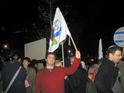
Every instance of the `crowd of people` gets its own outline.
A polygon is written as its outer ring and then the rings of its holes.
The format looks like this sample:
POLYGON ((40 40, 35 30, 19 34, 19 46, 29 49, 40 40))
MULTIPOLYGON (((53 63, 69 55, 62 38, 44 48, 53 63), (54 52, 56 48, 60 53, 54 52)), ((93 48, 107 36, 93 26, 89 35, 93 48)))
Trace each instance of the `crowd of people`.
POLYGON ((122 48, 116 45, 110 45, 112 46, 108 47, 107 53, 105 58, 100 59, 97 64, 92 64, 91 66, 87 67, 84 61, 81 60, 81 54, 79 50, 75 51, 74 55, 69 56, 69 57, 64 63, 60 60, 59 60, 55 54, 56 53, 51 53, 51 52, 46 55, 46 59, 43 61, 31 60, 31 58, 27 57, 21 57, 17 54, 15 54, 10 58, 7 60, 1 60, 0 65, 0 93, 124 93, 124 64, 122 56, 122 52, 123 52, 122 48), (69 63, 68 67, 65 65, 69 63))

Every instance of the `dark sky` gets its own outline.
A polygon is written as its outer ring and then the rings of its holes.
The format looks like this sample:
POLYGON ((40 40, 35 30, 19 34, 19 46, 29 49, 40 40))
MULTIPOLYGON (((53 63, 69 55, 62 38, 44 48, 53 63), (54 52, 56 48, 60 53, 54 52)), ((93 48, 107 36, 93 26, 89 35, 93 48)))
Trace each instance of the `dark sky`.
MULTIPOLYGON (((114 44, 113 39, 114 32, 120 27, 122 27, 124 24, 124 14, 123 12, 124 10, 122 1, 120 0, 109 2, 109 0, 61 0, 54 0, 55 2, 53 3, 55 3, 52 7, 54 8, 53 10, 53 14, 54 14, 55 7, 59 5, 60 9, 64 15, 65 19, 66 20, 71 33, 78 48, 79 49, 80 49, 82 54, 85 55, 90 54, 88 55, 97 56, 98 46, 98 42, 101 37, 103 41, 103 51, 105 52, 108 46, 112 44, 114 44)), ((40 0, 0 0, 0 36, 1 42, 6 40, 10 40, 10 39, 15 42, 16 42, 17 38, 14 41, 14 38, 10 38, 16 35, 12 33, 15 32, 25 27, 28 27, 30 30, 30 25, 35 22, 37 22, 39 13, 38 11, 38 7, 40 0)), ((43 3, 39 4, 42 6, 43 3)), ((17 37, 19 38, 22 36, 17 37)), ((48 1, 50 0, 45 0, 48 1)))

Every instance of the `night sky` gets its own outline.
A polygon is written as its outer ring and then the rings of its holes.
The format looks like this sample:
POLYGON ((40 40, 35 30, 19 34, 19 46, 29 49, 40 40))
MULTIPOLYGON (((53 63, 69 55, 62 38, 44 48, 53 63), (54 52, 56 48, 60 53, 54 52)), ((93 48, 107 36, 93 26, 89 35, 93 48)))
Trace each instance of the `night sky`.
MULTIPOLYGON (((119 28, 123 26, 124 24, 124 15, 123 10, 124 12, 123 4, 121 0, 114 1, 110 2, 107 0, 58 0, 51 0, 54 1, 54 2, 52 6, 52 13, 54 16, 55 8, 58 6, 63 14, 68 25, 70 31, 79 50, 80 50, 83 55, 97 56, 98 50, 98 43, 100 38, 102 38, 103 42, 103 52, 105 53, 106 50, 109 45, 114 44, 113 39, 114 32, 119 28)), ((0 42, 9 40, 15 42, 17 42, 16 43, 12 43, 17 45, 17 43, 20 39, 21 39, 24 44, 24 42, 22 36, 30 34, 31 25, 34 23, 38 23, 38 18, 40 14, 38 10, 39 5, 43 7, 47 3, 44 3, 50 0, 4 0, 0 0, 0 42), (21 33, 15 34, 18 31, 22 31, 23 28, 28 28, 28 34, 21 33)), ((45 24, 41 23, 43 27, 43 25, 45 24)))

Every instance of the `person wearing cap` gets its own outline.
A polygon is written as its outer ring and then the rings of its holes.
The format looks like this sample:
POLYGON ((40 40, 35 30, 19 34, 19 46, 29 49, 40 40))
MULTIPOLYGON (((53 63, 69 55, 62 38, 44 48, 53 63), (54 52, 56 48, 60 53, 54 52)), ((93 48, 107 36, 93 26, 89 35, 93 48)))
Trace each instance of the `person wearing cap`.
POLYGON ((120 61, 122 57, 122 48, 116 45, 110 45, 112 46, 108 47, 107 54, 106 58, 102 60, 102 62, 100 66, 96 75, 95 80, 94 82, 96 87, 97 93, 114 93, 113 90, 112 90, 117 79, 118 75, 118 70, 119 70, 117 66, 117 65, 120 61))
POLYGON ((36 78, 35 87, 36 85, 36 92, 34 93, 64 93, 64 79, 65 75, 70 75, 75 72, 78 67, 80 63, 80 58, 81 56, 79 51, 76 51, 74 61, 72 66, 70 67, 56 67, 55 64, 55 54, 53 53, 48 53, 46 61, 46 67, 42 70, 37 73, 36 78))

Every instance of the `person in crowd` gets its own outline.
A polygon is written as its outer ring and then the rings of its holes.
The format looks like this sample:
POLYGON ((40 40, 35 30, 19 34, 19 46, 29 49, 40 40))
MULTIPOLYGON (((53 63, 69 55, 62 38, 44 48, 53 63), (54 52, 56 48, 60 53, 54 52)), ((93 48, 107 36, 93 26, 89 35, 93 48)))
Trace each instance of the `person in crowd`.
POLYGON ((86 93, 97 93, 96 88, 94 82, 94 80, 98 70, 100 64, 94 64, 90 66, 88 70, 88 79, 86 89, 86 93))
MULTIPOLYGON (((86 93, 86 88, 87 78, 87 74, 86 69, 84 69, 82 64, 80 63, 79 67, 78 68, 73 74, 68 76, 67 82, 68 86, 68 93, 86 93)), ((73 65, 74 60, 74 56, 72 55, 70 58, 71 65, 73 65)))
POLYGON ((101 64, 94 64, 90 66, 88 72, 88 77, 93 83, 95 78, 95 77, 98 71, 99 65, 101 64))
POLYGON ((113 90, 112 90, 115 83, 117 79, 118 75, 118 70, 119 70, 117 66, 117 65, 120 61, 122 57, 122 48, 116 45, 110 45, 112 46, 108 47, 107 54, 106 58, 102 60, 102 62, 99 68, 95 78, 95 84, 97 91, 97 93, 113 93, 113 90))
POLYGON ((7 63, 3 68, 1 73, 2 83, 3 92, 5 92, 6 91, 8 86, 10 83, 10 82, 13 78, 14 75, 15 77, 15 74, 19 68, 21 68, 13 83, 12 84, 7 93, 26 93, 25 82, 24 84, 27 74, 25 68, 21 67, 20 63, 16 61, 14 62, 10 63, 12 62, 7 62, 7 63))
POLYGON ((44 68, 44 59, 40 60, 32 59, 32 64, 34 69, 35 67, 36 73, 44 68))
POLYGON ((63 63, 59 60, 56 60, 55 65, 55 66, 59 67, 63 67, 63 63))
POLYGON ((2 93, 2 86, 1 73, 2 69, 4 65, 3 66, 3 62, 0 55, 0 93, 2 93))
POLYGON ((26 70, 27 72, 27 76, 25 81, 26 93, 35 93, 35 80, 36 74, 36 70, 30 66, 31 64, 31 59, 28 57, 24 57, 22 60, 22 65, 26 70))
POLYGON ((118 83, 116 80, 116 86, 114 90, 114 93, 124 93, 124 59, 123 57, 121 61, 118 65, 119 71, 118 79, 118 83))
POLYGON ((46 67, 42 70, 37 73, 36 78, 36 83, 35 81, 36 89, 36 93, 64 93, 64 79, 65 75, 70 75, 76 71, 80 63, 80 58, 81 56, 79 51, 77 51, 76 50, 75 55, 74 61, 72 66, 67 68, 68 67, 56 67, 55 64, 56 58, 54 53, 48 53, 46 61, 46 67))

